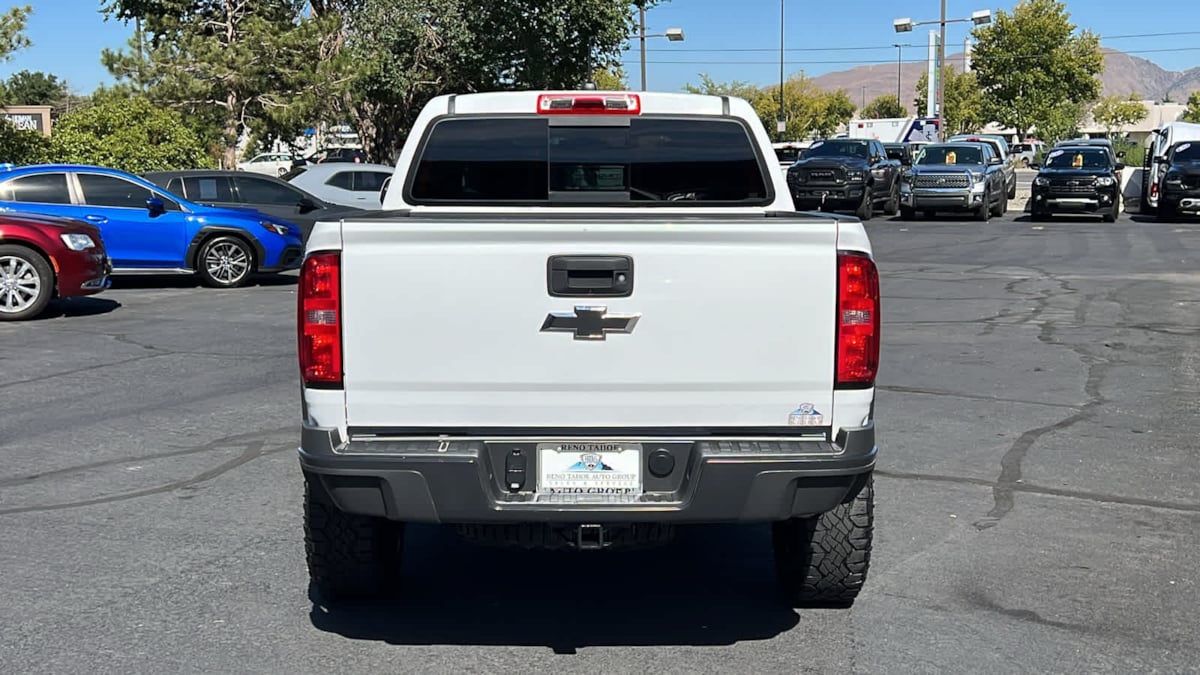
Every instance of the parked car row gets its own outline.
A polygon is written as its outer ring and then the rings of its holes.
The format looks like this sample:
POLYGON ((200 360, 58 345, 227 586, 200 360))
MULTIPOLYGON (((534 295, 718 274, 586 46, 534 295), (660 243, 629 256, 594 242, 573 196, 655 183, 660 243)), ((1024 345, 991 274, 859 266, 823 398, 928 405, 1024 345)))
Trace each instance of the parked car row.
POLYGON ((232 288, 244 285, 254 276, 299 268, 308 235, 317 220, 342 218, 370 209, 379 209, 392 169, 382 164, 332 163, 306 167, 289 182, 266 174, 243 171, 202 170, 151 172, 141 176, 99 166, 56 164, 0 168, 0 320, 20 320, 39 315, 52 299, 99 293, 109 286, 112 275, 194 275, 208 287, 232 288))

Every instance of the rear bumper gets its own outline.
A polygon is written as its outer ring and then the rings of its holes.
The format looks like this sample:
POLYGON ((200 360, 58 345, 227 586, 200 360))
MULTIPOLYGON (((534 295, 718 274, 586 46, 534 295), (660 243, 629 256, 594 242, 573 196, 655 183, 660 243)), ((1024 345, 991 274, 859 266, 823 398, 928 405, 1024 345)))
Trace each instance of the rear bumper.
POLYGON ((533 492, 537 453, 527 452, 528 489, 512 492, 506 489, 506 457, 518 449, 532 450, 529 439, 395 440, 354 441, 339 445, 336 431, 309 427, 303 429, 299 458, 303 470, 320 477, 338 507, 348 512, 410 522, 469 524, 478 523, 685 523, 768 522, 829 511, 844 500, 874 467, 876 452, 874 425, 841 433, 836 441, 779 439, 752 441, 721 439, 639 438, 648 452, 642 457, 646 492, 637 499, 614 498, 588 502, 544 501, 533 492), (663 476, 661 464, 656 475, 648 470, 649 449, 661 449, 674 456, 673 469, 663 476))

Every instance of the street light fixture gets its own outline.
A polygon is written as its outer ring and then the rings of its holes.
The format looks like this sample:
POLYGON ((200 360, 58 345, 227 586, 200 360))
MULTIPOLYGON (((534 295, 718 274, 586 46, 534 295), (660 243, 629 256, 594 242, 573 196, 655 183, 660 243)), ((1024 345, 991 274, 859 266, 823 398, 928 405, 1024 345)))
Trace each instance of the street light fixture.
POLYGON ((631 36, 640 40, 640 60, 641 82, 641 90, 646 91, 646 38, 664 37, 673 42, 679 42, 684 41, 685 37, 683 28, 668 28, 664 33, 658 34, 647 34, 646 30, 645 13, 646 15, 645 3, 639 3, 638 9, 639 13, 639 30, 637 35, 631 36))
MULTIPOLYGON (((936 95, 935 100, 936 116, 939 121, 938 134, 940 141, 945 139, 943 72, 945 57, 946 24, 970 22, 977 26, 987 25, 992 22, 991 11, 986 9, 973 12, 970 18, 954 19, 946 19, 946 0, 941 0, 940 17, 937 21, 927 21, 915 22, 908 18, 895 19, 893 23, 894 30, 898 33, 910 32, 917 26, 936 24, 940 25, 940 34, 938 48, 937 67, 933 70, 936 81, 936 95)), ((935 112, 929 111, 931 115, 935 112)))

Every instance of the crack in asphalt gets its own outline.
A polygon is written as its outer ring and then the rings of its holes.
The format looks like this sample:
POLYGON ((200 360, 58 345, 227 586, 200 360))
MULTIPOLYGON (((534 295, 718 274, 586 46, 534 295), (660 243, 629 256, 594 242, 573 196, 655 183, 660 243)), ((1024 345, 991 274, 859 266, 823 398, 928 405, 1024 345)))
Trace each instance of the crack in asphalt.
MULTIPOLYGON (((37 512, 54 511, 120 502, 163 493, 194 486, 221 476, 260 457, 288 450, 295 450, 295 444, 280 446, 268 446, 261 437, 240 442, 220 439, 191 450, 197 451, 221 448, 241 448, 239 455, 214 467, 187 478, 137 490, 104 496, 58 503, 16 507, 0 509, 0 516, 37 512)), ((263 437, 280 431, 273 430, 266 432, 254 432, 254 436, 263 437)), ((69 473, 72 469, 64 469, 52 473, 58 475, 69 473)), ((82 469, 75 467, 76 471, 82 469)))
MULTIPOLYGON (((1014 442, 1001 458, 999 475, 993 487, 993 506, 985 516, 974 523, 975 528, 982 531, 997 525, 1014 507, 1014 496, 1023 474, 1023 462, 1029 451, 1040 439, 1049 434, 1067 429, 1092 417, 1096 408, 1107 402, 1099 390, 1111 363, 1088 352, 1083 346, 1065 343, 1057 338, 1058 325, 1055 320, 1040 320, 1053 301, 1063 297, 1080 294, 1068 282, 1045 270, 1029 266, 1041 276, 1031 281, 1048 280, 1058 288, 1046 288, 1034 299, 1035 305, 1020 322, 1026 324, 1039 322, 1040 328, 1037 338, 1043 344, 1066 347, 1078 356, 1087 369, 1084 393, 1088 398, 1074 413, 1058 421, 1026 430, 1014 442)), ((1072 314, 1078 321, 1079 312, 1077 307, 1072 314)))
POLYGON ((969 606, 975 609, 998 614, 1021 621, 1052 628, 1057 628, 1075 633, 1088 634, 1097 633, 1094 628, 1086 625, 1050 620, 1031 610, 1007 608, 1001 605, 980 590, 973 590, 962 595, 969 606))
POLYGON ((1070 404, 1045 402, 956 392, 945 390, 897 385, 879 385, 876 389, 890 392, 954 398, 987 402, 1010 403, 1045 407, 1062 408, 1075 410, 1081 406, 1070 404))
POLYGON ((155 354, 143 355, 113 362, 92 365, 80 368, 48 374, 26 379, 0 383, 0 390, 20 385, 40 382, 56 378, 79 374, 105 368, 123 365, 149 359, 161 357, 165 354, 155 354))
MULTIPOLYGON (((1190 514, 1200 514, 1200 504, 1195 504, 1143 498, 1122 496, 1096 492, 1039 486, 1023 482, 1018 482, 1008 487, 1012 492, 1064 498, 1106 504, 1151 508, 1190 514)), ((874 475, 898 480, 969 485, 997 489, 998 481, 970 477, 904 472, 876 468, 874 475)))
POLYGON ((30 474, 0 478, 0 488, 20 484, 26 484, 33 481, 65 475, 69 475, 104 467, 124 464, 137 463, 190 455, 210 451, 232 443, 254 440, 296 430, 296 424, 273 429, 250 432, 221 438, 198 446, 182 448, 164 452, 115 458, 71 466, 30 474))

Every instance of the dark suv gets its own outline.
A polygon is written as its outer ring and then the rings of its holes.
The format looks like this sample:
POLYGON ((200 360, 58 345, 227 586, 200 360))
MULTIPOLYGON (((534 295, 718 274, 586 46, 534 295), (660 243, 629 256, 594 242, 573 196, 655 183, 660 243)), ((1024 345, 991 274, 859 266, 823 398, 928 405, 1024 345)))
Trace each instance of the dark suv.
POLYGON ((814 142, 787 171, 787 181, 797 210, 853 211, 860 220, 868 220, 878 206, 888 215, 895 215, 898 211, 900 162, 889 158, 883 144, 876 140, 862 139, 833 139, 814 142))
POLYGON ((1159 205, 1157 215, 1158 220, 1173 220, 1181 214, 1200 215, 1200 143, 1192 142, 1181 142, 1171 146, 1163 160, 1157 160, 1164 165, 1160 171, 1162 182, 1159 187, 1159 205))
POLYGON ((1044 220, 1054 213, 1080 213, 1101 215, 1105 222, 1115 222, 1120 213, 1121 180, 1119 173, 1125 166, 1116 161, 1111 151, 1102 145, 1057 146, 1047 154, 1032 187, 1031 220, 1044 220))

